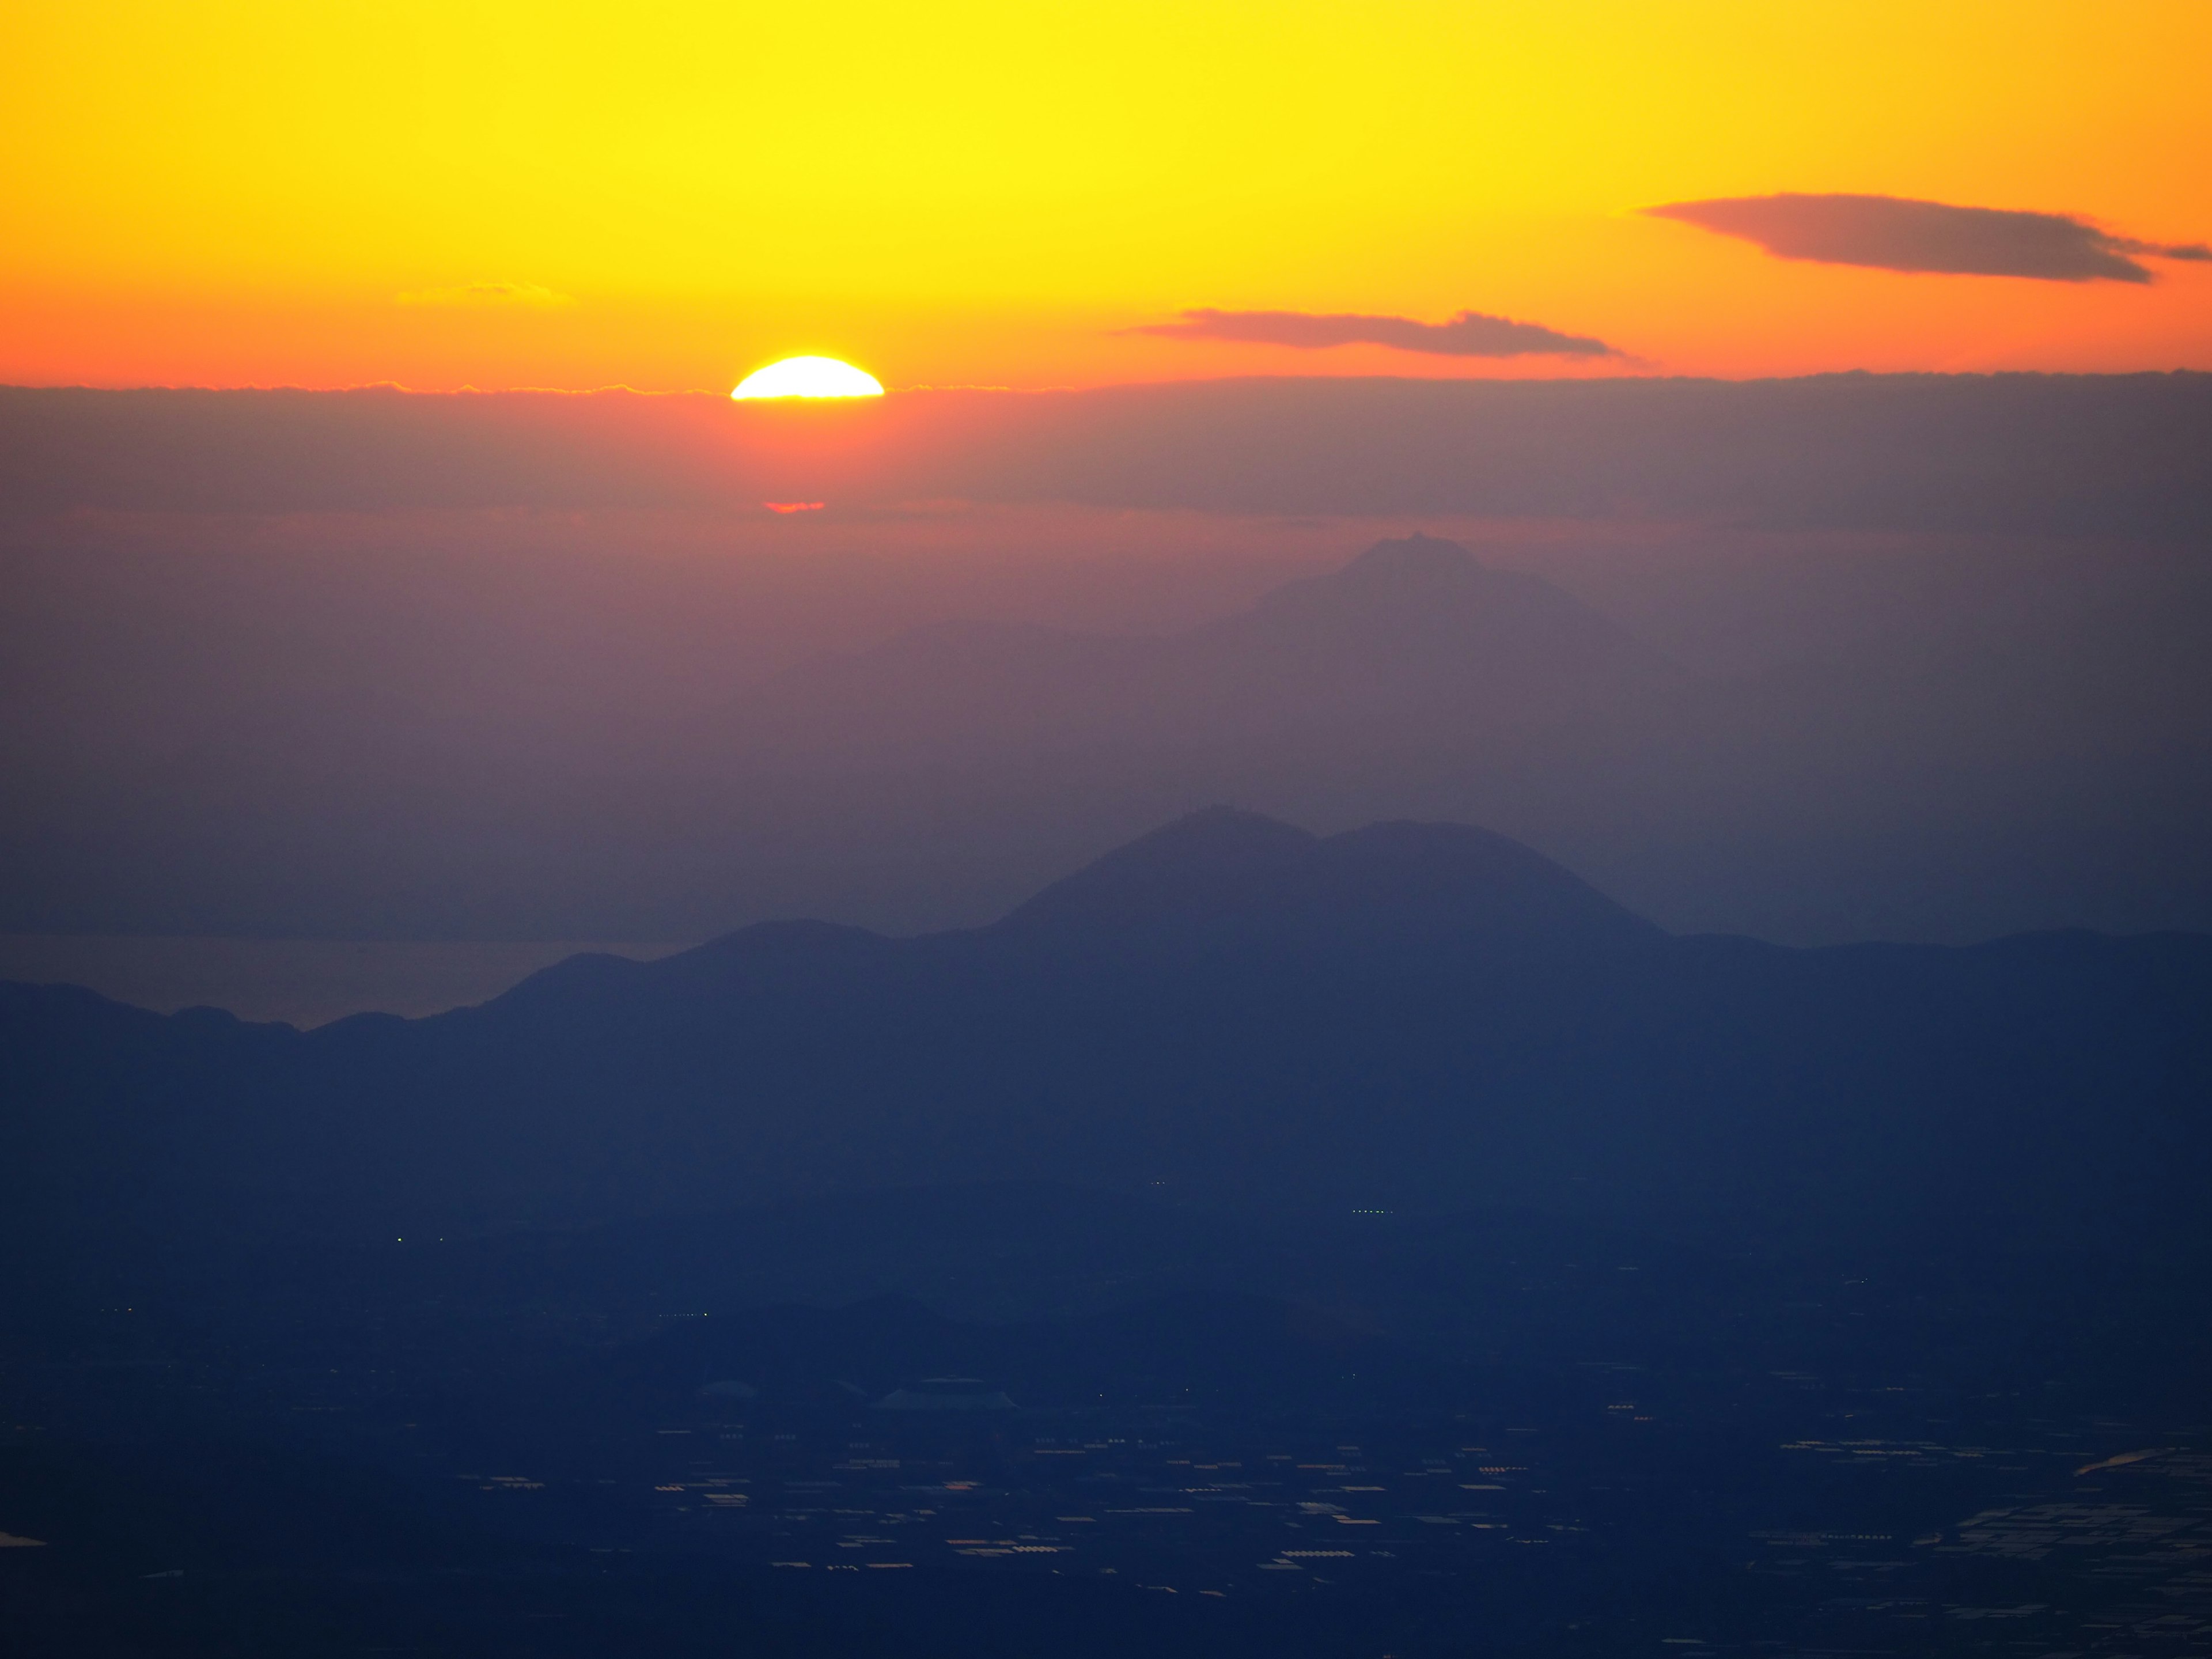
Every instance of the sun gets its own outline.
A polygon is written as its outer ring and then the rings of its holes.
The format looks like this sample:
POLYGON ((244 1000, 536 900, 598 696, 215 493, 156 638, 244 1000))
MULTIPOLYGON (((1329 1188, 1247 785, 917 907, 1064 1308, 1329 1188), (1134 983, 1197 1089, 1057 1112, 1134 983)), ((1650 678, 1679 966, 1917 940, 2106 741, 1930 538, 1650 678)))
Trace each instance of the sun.
POLYGON ((732 392, 732 398, 741 400, 792 398, 847 398, 882 396, 884 389, 874 377, 839 360, 817 355, 787 358, 757 370, 746 377, 732 392))

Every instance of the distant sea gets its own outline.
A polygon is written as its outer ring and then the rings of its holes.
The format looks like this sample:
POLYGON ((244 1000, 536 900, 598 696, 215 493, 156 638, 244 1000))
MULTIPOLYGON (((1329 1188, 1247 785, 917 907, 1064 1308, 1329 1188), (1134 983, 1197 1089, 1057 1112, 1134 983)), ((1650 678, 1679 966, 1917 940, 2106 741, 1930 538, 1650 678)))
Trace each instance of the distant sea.
POLYGON ((280 1021, 307 1028, 361 1012, 379 1012, 415 1018, 488 1000, 544 968, 578 953, 600 951, 648 961, 688 948, 689 942, 525 941, 377 941, 211 938, 0 934, 0 980, 80 985, 120 1001, 167 1013, 197 1005, 222 1008, 249 1022, 280 1021))

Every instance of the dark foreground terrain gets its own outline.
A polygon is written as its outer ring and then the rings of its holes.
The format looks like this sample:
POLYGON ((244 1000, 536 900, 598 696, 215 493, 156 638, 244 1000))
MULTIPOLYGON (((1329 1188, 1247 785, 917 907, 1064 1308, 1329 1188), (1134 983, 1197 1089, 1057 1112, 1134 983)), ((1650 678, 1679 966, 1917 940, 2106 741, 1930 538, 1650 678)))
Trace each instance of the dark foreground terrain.
POLYGON ((1066 1654, 2184 1654, 2212 1648, 2212 1377, 2198 1261, 2011 1254, 1971 1238, 1894 1239, 1844 1250, 1772 1249, 1518 1217, 1214 1217, 1070 1189, 994 1187, 868 1194, 687 1222, 163 1262, 112 1282, 111 1307, 47 1306, 13 1327, 1 1383, 0 1530, 44 1542, 0 1550, 0 1609, 15 1654, 191 1655, 1066 1654))
POLYGON ((166 1018, 64 988, 1 987, 0 1618, 12 1656, 997 1655, 2167 1655, 2212 1649, 2212 1334, 2206 1326, 2212 939, 2053 933, 1966 948, 1806 950, 1668 934, 1516 842, 1462 826, 1389 824, 1325 840, 1247 814, 1191 817, 1058 883, 992 927, 900 940, 815 923, 764 926, 653 964, 579 957, 483 1007, 415 1022, 368 1016, 305 1034, 199 1010, 166 1018))

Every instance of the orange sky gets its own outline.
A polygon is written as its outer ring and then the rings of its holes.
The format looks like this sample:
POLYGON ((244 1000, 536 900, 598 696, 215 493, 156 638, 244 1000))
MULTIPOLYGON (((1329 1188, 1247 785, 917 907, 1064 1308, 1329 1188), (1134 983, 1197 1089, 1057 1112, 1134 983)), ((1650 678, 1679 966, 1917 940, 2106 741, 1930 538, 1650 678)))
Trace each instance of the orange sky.
POLYGON ((1636 210, 1667 201, 1791 191, 1863 192, 2090 216, 2123 235, 2166 243, 2212 240, 2212 8, 2200 0, 1803 3, 1720 0, 1376 0, 769 5, 298 0, 15 0, 0 15, 0 382, 726 387, 763 361, 804 351, 847 356, 892 385, 1070 385, 1230 373, 1784 374, 1835 368, 2212 368, 2212 264, 2156 262, 2151 284, 1913 274, 1796 262, 1636 210), (1466 361, 1354 345, 1321 351, 1134 337, 1117 331, 1195 307, 1388 313, 1436 321, 1468 308, 1607 340, 1623 359, 1466 361))

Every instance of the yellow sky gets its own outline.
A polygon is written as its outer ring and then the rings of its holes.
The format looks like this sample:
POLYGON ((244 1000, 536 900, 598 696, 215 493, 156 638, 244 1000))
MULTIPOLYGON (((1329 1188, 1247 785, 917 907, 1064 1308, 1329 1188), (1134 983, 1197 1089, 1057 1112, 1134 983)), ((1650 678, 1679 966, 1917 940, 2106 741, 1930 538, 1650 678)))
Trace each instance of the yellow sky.
POLYGON ((1914 275, 1792 262, 1635 210, 1665 201, 1787 191, 1864 192, 2089 216, 2128 235, 2168 242, 2212 237, 2212 8, 2200 0, 1755 5, 1722 0, 1298 3, 591 4, 11 0, 0 22, 0 380, 97 383, 726 386, 765 359, 808 350, 848 356, 892 384, 1074 384, 1220 372, 1790 373, 1830 368, 2212 368, 2212 265, 2162 264, 2149 285, 1914 275), (1632 362, 1470 363, 1358 346, 1318 353, 1121 335, 1194 306, 1445 316, 1468 307, 1607 339, 1632 362))

